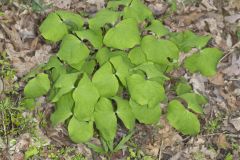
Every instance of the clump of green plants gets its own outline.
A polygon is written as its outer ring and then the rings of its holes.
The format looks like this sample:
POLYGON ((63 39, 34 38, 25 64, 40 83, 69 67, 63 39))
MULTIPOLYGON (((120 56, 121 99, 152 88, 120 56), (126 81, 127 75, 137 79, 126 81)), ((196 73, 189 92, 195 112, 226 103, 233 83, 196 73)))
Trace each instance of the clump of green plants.
POLYGON ((205 48, 211 36, 199 36, 190 31, 186 31, 177 33, 172 32, 160 21, 154 18, 150 9, 139 0, 120 0, 118 1, 109 1, 106 7, 98 12, 92 18, 84 18, 78 14, 61 10, 50 13, 42 23, 39 29, 42 35, 48 42, 55 43, 60 42, 60 48, 56 55, 53 55, 49 60, 41 69, 41 73, 36 74, 32 79, 30 79, 24 89, 25 100, 25 104, 33 105, 38 97, 45 95, 50 103, 55 104, 55 110, 51 116, 51 121, 53 126, 62 123, 66 124, 70 139, 76 143, 86 143, 92 148, 102 153, 110 152, 118 150, 130 137, 136 122, 144 124, 157 124, 162 113, 160 104, 167 104, 167 111, 166 116, 170 125, 183 134, 188 135, 195 135, 199 133, 200 129, 199 117, 204 114, 202 106, 207 103, 207 99, 198 93, 194 93, 190 85, 179 76, 179 80, 171 78, 171 72, 179 67, 183 67, 191 73, 200 73, 205 76, 213 76, 216 72, 216 66, 223 54, 221 51, 215 48, 205 48), (116 135, 119 125, 123 124, 130 134, 126 136, 117 144, 116 139, 116 135), (165 90, 165 85, 171 83, 175 90, 175 99, 169 99, 165 90), (100 137, 104 151, 89 142, 93 136, 100 137), (197 47, 198 51, 184 59, 183 63, 179 63, 179 56, 192 50, 197 47))
POLYGON ((9 95, 13 95, 17 94, 17 89, 18 91, 19 86, 15 78, 16 77, 16 73, 14 69, 12 67, 10 61, 7 56, 6 52, 0 52, 0 81, 4 81, 4 83, 2 82, 0 82, 0 93, 3 93, 9 95))

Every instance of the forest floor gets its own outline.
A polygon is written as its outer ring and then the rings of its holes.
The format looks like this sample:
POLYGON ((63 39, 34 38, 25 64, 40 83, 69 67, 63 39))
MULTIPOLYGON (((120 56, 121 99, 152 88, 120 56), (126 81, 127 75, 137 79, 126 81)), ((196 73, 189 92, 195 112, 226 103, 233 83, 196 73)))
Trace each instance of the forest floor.
MULTIPOLYGON (((240 160, 240 0, 177 0, 176 8, 170 6, 174 6, 174 0, 165 1, 163 0, 145 0, 145 2, 153 12, 156 17, 163 20, 164 24, 172 31, 183 31, 189 29, 200 35, 211 35, 212 39, 209 45, 219 48, 224 52, 224 56, 219 63, 217 75, 211 78, 206 78, 198 74, 189 74, 182 70, 178 70, 172 74, 175 76, 185 76, 192 86, 194 90, 208 97, 209 103, 204 106, 204 115, 201 119, 201 133, 195 137, 185 136, 176 131, 166 122, 164 117, 161 118, 159 125, 149 126, 138 124, 134 135, 128 143, 125 149, 117 153, 112 154, 110 159, 133 159, 184 160, 240 160)), ((57 46, 46 43, 40 35, 38 29, 39 25, 48 13, 59 8, 64 9, 71 10, 75 12, 83 12, 87 15, 92 15, 102 8, 105 4, 104 0, 47 0, 43 1, 39 0, 31 0, 8 2, 3 3, 4 0, 0 0, 0 103, 0 159, 11 159, 15 160, 32 159, 73 159, 77 160, 88 159, 104 159, 105 156, 98 155, 82 144, 74 144, 69 140, 66 130, 63 125, 52 129, 49 120, 49 116, 52 111, 52 107, 44 103, 44 99, 39 99, 39 105, 34 111, 26 111, 21 109, 21 94, 25 84, 23 78, 32 69, 38 65, 47 62, 48 58, 56 51, 57 46)))

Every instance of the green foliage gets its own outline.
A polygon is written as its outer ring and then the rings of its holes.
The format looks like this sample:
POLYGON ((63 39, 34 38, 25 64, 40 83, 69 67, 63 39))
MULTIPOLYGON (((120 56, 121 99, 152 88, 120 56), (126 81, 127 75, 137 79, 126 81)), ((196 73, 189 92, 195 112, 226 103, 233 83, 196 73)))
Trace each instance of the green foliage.
POLYGON ((189 31, 184 31, 186 32, 172 33, 171 36, 170 40, 176 44, 180 50, 181 51, 186 52, 190 51, 193 47, 200 49, 206 46, 211 37, 209 36, 199 36, 194 34, 193 32, 189 31))
POLYGON ((170 124, 175 128, 180 131, 184 134, 190 135, 194 135, 198 133, 200 130, 200 123, 196 115, 186 109, 179 101, 175 100, 174 100, 169 103, 168 108, 167 118, 170 124))
POLYGON ((137 22, 133 19, 125 19, 120 22, 113 28, 110 29, 106 34, 103 41, 106 46, 114 48, 123 50, 125 49, 132 48, 136 45, 140 43, 140 34, 138 29, 137 22), (125 36, 122 36, 123 35, 125 36))
POLYGON ((189 70, 189 71, 193 73, 194 72, 199 72, 203 75, 208 76, 212 76, 216 74, 216 67, 219 61, 223 55, 223 53, 219 50, 215 48, 207 48, 202 50, 198 53, 194 54, 186 59, 184 63, 184 67, 189 70))
POLYGON ((45 94, 49 91, 50 87, 50 80, 48 79, 48 75, 43 73, 39 74, 34 79, 30 80, 26 86, 25 86, 24 90, 24 94, 26 98, 34 98, 39 97, 45 94))
POLYGON ((134 128, 136 121, 146 124, 157 124, 162 113, 160 103, 168 103, 168 94, 165 94, 165 85, 171 82, 176 82, 175 88, 176 97, 168 104, 167 111, 167 118, 170 124, 179 131, 187 135, 196 135, 200 130, 200 123, 197 116, 203 114, 202 105, 207 103, 206 98, 199 94, 194 93, 191 87, 186 81, 182 81, 180 76, 176 81, 172 81, 169 73, 178 67, 184 67, 191 72, 199 72, 204 75, 211 76, 215 74, 216 70, 216 66, 222 54, 218 49, 212 48, 203 49, 207 44, 210 36, 199 36, 189 31, 178 33, 172 33, 159 21, 154 19, 150 10, 139 0, 121 0, 117 1, 109 1, 106 9, 102 9, 94 16, 87 20, 85 25, 83 25, 83 19, 80 15, 64 11, 58 11, 49 14, 40 27, 40 32, 45 39, 52 42, 56 42, 61 41, 60 48, 56 56, 51 57, 49 61, 43 68, 43 73, 38 74, 29 81, 24 90, 25 97, 30 107, 36 98, 43 95, 48 96, 48 100, 55 104, 55 110, 50 117, 53 125, 64 123, 68 126, 69 137, 76 143, 85 143, 94 150, 100 153, 113 152, 123 147, 123 145, 130 137, 134 128), (118 131, 118 118, 128 131, 129 129, 129 134, 123 137, 121 141, 116 145, 115 138, 118 131), (188 52, 193 48, 198 48, 200 51, 186 58, 183 64, 179 64, 179 60, 180 52, 188 52), (103 148, 90 143, 91 137, 99 135, 103 148), (123 8, 118 6, 126 6, 123 8))

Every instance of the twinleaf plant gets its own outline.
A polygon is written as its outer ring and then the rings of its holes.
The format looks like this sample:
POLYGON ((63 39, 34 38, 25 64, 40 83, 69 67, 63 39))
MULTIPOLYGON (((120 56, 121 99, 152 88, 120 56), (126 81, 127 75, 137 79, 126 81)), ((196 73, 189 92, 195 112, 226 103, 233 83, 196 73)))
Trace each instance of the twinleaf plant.
MULTIPOLYGON (((178 33, 173 33, 160 21, 155 19, 150 9, 139 0, 120 0, 118 1, 109 1, 106 7, 98 12, 92 17, 88 18, 84 18, 78 14, 66 11, 56 11, 48 15, 39 28, 42 36, 49 42, 56 43, 61 43, 58 52, 49 59, 48 63, 43 66, 42 72, 31 78, 24 89, 25 101, 28 107, 33 106, 36 99, 41 96, 47 96, 49 102, 55 104, 55 109, 51 116, 51 121, 54 126, 61 123, 66 124, 70 139, 76 143, 86 143, 93 147, 90 143, 92 137, 99 137, 101 140, 106 151, 114 151, 116 135, 118 128, 123 124, 129 132, 133 131, 136 122, 146 124, 154 124, 158 123, 162 113, 160 104, 167 104, 167 110, 166 116, 170 125, 183 134, 188 135, 196 135, 200 130, 199 116, 203 115, 203 110, 202 106, 207 103, 207 99, 198 93, 194 93, 191 86, 186 80, 171 78, 171 72, 178 67, 183 67, 191 73, 200 73, 205 76, 215 76, 217 63, 224 53, 215 48, 206 48, 207 44, 211 37, 197 35, 190 31, 186 31, 178 33), (192 50, 195 47, 198 51, 189 56, 180 65, 179 56, 192 50), (168 98, 165 89, 166 84, 171 85, 175 92, 175 98, 168 98)), ((120 144, 128 140, 125 136, 120 144)), ((116 148, 120 149, 119 144, 116 148)))

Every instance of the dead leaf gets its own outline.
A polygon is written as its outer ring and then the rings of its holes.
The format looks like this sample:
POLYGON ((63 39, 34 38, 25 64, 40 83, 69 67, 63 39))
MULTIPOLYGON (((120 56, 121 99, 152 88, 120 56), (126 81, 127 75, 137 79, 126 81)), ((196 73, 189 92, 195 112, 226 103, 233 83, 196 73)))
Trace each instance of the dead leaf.
POLYGON ((217 10, 217 8, 213 5, 213 1, 209 0, 202 0, 201 4, 202 4, 206 7, 207 11, 217 10))
POLYGON ((196 22, 200 18, 205 14, 203 13, 197 12, 193 12, 191 13, 190 13, 186 15, 181 15, 176 17, 176 19, 177 19, 183 23, 185 25, 189 25, 196 22))
POLYGON ((217 72, 217 74, 213 77, 209 78, 209 81, 213 84, 218 85, 222 86, 220 85, 224 85, 224 81, 223 74, 221 72, 217 72))
POLYGON ((73 0, 48 0, 48 3, 46 4, 53 4, 53 6, 63 9, 69 9, 71 5, 72 1, 73 0))
POLYGON ((231 118, 230 122, 234 127, 237 131, 240 131, 240 117, 232 119, 231 118))
POLYGON ((14 46, 17 51, 21 51, 23 47, 23 44, 21 39, 15 28, 12 27, 10 30, 6 25, 2 24, 1 25, 1 26, 7 35, 10 39, 14 46))
POLYGON ((204 93, 205 91, 205 87, 204 83, 208 81, 206 77, 204 77, 200 74, 193 74, 190 80, 191 85, 192 83, 193 89, 194 91, 204 93))
POLYGON ((235 96, 230 92, 229 91, 225 93, 224 89, 222 89, 224 88, 220 89, 220 94, 227 102, 227 103, 229 106, 231 110, 232 111, 236 111, 238 108, 236 104, 237 101, 236 96, 235 96))
POLYGON ((236 54, 232 54, 232 56, 231 65, 223 70, 222 72, 229 76, 239 76, 240 74, 240 56, 239 56, 235 53, 236 54))
POLYGON ((216 143, 219 148, 226 149, 230 147, 230 145, 227 141, 226 136, 224 134, 220 134, 218 138, 217 139, 216 143))
POLYGON ((87 0, 87 3, 96 5, 97 6, 97 10, 99 10, 104 7, 105 3, 105 1, 103 0, 87 0))
POLYGON ((239 0, 229 0, 229 5, 231 8, 235 8, 240 9, 240 5, 239 0))
POLYGON ((230 22, 228 23, 233 23, 237 22, 240 18, 240 14, 233 14, 235 15, 227 16, 225 17, 225 21, 230 22))

